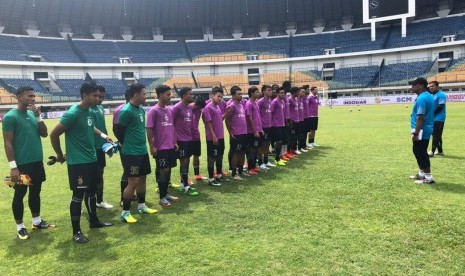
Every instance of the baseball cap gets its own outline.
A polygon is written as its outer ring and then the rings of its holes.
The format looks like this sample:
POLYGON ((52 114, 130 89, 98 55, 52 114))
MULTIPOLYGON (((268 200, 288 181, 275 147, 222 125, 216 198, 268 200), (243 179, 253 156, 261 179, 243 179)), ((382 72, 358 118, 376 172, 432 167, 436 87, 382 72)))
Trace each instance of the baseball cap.
POLYGON ((423 84, 426 88, 428 85, 428 83, 426 79, 421 77, 419 77, 412 81, 409 81, 408 84, 411 85, 423 84))

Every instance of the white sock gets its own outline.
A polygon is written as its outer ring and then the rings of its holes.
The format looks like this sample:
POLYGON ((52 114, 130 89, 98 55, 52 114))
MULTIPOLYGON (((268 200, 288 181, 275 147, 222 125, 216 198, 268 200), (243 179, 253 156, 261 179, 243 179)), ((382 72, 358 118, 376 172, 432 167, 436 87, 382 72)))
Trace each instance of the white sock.
POLYGON ((222 174, 217 174, 217 178, 221 178, 222 176, 222 174))
POLYGON ((123 210, 121 214, 122 215, 124 215, 131 212, 129 211, 123 210))
POLYGON ((146 204, 144 203, 138 203, 138 209, 141 209, 146 207, 146 204))
POLYGON ((429 181, 430 180, 432 180, 432 174, 430 173, 425 173, 425 179, 429 181))
POLYGON ((419 170, 418 176, 419 175, 421 177, 425 177, 425 174, 423 170, 419 170))
POLYGON ((26 228, 22 222, 21 224, 17 224, 17 231, 19 231, 23 228, 26 228))
POLYGON ((32 220, 33 225, 37 225, 41 223, 41 221, 42 221, 40 216, 36 216, 38 217, 33 217, 32 220))
POLYGON ((209 178, 209 182, 212 182, 216 179, 213 178, 209 178))

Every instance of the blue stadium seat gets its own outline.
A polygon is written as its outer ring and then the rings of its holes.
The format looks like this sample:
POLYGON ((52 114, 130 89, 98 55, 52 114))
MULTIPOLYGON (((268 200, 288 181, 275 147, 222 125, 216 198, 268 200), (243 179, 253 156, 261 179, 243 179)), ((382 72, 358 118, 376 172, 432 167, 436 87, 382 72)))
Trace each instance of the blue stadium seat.
POLYGON ((22 37, 19 38, 26 49, 28 54, 38 54, 42 56, 46 61, 51 62, 81 63, 81 61, 77 55, 75 54, 68 41, 61 39, 48 39, 40 38, 22 37))
POLYGON ((37 80, 25 79, 4 78, 3 78, 2 81, 8 85, 12 90, 16 90, 18 88, 22 86, 27 86, 31 87, 37 92, 46 93, 48 92, 46 88, 38 81, 37 80))
POLYGON ((379 66, 362 66, 358 67, 353 67, 341 68, 334 71, 333 82, 337 82, 337 83, 349 85, 351 87, 366 87, 370 85, 373 81, 380 68, 379 66))
POLYGON ((433 63, 432 61, 421 61, 417 62, 410 62, 394 64, 390 64, 383 67, 381 71, 379 82, 380 85, 390 85, 401 84, 406 85, 407 81, 426 74, 431 67, 433 63))

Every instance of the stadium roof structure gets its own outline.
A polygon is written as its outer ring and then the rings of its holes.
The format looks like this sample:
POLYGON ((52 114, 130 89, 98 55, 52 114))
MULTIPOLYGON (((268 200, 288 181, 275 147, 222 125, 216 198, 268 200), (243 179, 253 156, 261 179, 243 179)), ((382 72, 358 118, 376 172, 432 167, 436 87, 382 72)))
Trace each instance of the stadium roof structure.
MULTIPOLYGON (((259 37, 259 31, 268 30, 270 36, 285 35, 290 23, 300 33, 311 33, 316 25, 325 25, 325 31, 340 30, 342 22, 351 22, 354 28, 362 26, 362 0, 1 0, 0 5, 0 30, 9 34, 30 34, 27 29, 41 30, 39 36, 59 37, 62 32, 72 33, 74 38, 93 38, 92 33, 104 33, 106 39, 121 39, 122 34, 130 33, 134 39, 153 39, 153 35, 163 35, 165 39, 202 39, 205 32, 211 34, 216 38, 232 38, 231 33, 238 30, 243 33, 243 37, 259 37)), ((448 7, 457 13, 465 10, 465 0, 416 0, 417 12, 417 19, 437 16, 436 11, 441 7, 448 7)))

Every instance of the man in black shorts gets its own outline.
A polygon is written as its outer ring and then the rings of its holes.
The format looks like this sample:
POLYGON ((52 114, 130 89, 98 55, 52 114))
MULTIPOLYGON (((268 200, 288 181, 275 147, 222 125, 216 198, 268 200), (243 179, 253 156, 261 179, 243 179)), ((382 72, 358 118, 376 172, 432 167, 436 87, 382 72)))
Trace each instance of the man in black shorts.
POLYGON ((203 180, 207 180, 207 178, 200 174, 200 164, 201 148, 201 144, 199 128, 199 120, 202 115, 202 111, 206 104, 204 99, 202 97, 198 97, 192 105, 193 112, 192 127, 192 139, 191 146, 192 150, 191 150, 193 157, 194 179, 197 181, 203 180))
POLYGON ((146 131, 151 155, 156 161, 156 171, 157 175, 156 180, 158 184, 160 197, 159 204, 164 207, 170 207, 172 202, 176 201, 180 198, 170 195, 168 192, 168 188, 170 180, 171 168, 176 167, 176 152, 178 149, 175 138, 175 133, 172 109, 168 107, 171 97, 171 87, 163 85, 156 88, 158 103, 149 110, 146 131))
MULTIPOLYGON (((57 161, 61 163, 67 161, 70 187, 73 192, 70 208, 71 221, 73 230, 73 240, 78 243, 84 243, 88 242, 88 238, 82 233, 80 225, 81 210, 82 202, 85 196, 85 203, 90 219, 90 228, 98 228, 112 226, 112 223, 102 222, 98 218, 96 210, 96 194, 98 179, 97 160, 94 142, 95 127, 90 108, 97 104, 99 95, 95 83, 91 82, 86 82, 81 86, 80 93, 82 99, 80 103, 72 106, 63 116, 58 124, 50 135, 52 146, 57 156, 57 161), (65 132, 66 151, 66 158, 62 151, 59 137, 65 132)), ((99 132, 100 136, 108 141, 112 140, 104 134, 99 132)))
POLYGON ((139 84, 132 84, 129 88, 128 96, 130 100, 122 109, 119 115, 118 123, 116 127, 116 134, 119 141, 122 145, 121 153, 124 172, 128 179, 128 184, 124 191, 123 198, 123 210, 121 214, 121 221, 128 223, 134 223, 138 221, 131 215, 130 210, 131 203, 135 191, 138 197, 138 210, 139 214, 154 214, 158 211, 147 207, 145 203, 146 191, 146 176, 151 173, 150 162, 146 145, 145 116, 145 111, 141 105, 145 103, 146 97, 145 85, 139 84))
POLYGON ((174 122, 175 136, 177 143, 179 147, 178 154, 180 165, 181 185, 180 190, 191 196, 196 196, 199 194, 196 189, 189 185, 188 177, 190 158, 192 155, 192 131, 193 109, 191 105, 193 101, 193 96, 192 89, 185 87, 180 90, 179 93, 181 100, 171 108, 174 122))
POLYGON ((10 175, 12 183, 21 182, 21 174, 30 176, 30 183, 17 184, 13 186, 14 192, 12 207, 13 213, 17 228, 17 235, 19 239, 24 240, 29 239, 29 234, 26 227, 23 223, 24 208, 23 199, 29 188, 28 202, 32 217, 32 229, 46 229, 56 227, 52 224, 49 224, 40 217, 41 200, 40 195, 42 183, 45 179, 45 173, 43 165, 43 151, 40 137, 47 137, 48 135, 46 126, 42 120, 39 109, 35 104, 35 96, 33 88, 29 87, 19 87, 16 92, 16 97, 18 101, 17 107, 12 109, 3 116, 2 128, 3 132, 5 153, 10 165, 10 175))

